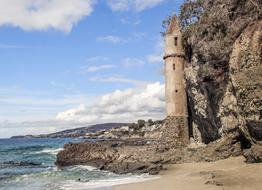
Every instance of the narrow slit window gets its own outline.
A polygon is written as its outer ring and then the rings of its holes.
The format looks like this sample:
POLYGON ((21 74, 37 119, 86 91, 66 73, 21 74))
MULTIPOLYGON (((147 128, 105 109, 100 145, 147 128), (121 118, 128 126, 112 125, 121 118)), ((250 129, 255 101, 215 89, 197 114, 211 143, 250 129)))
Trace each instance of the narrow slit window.
POLYGON ((175 64, 173 64, 173 70, 175 70, 175 64))
POLYGON ((177 46, 178 40, 178 38, 176 36, 174 39, 174 45, 177 46))

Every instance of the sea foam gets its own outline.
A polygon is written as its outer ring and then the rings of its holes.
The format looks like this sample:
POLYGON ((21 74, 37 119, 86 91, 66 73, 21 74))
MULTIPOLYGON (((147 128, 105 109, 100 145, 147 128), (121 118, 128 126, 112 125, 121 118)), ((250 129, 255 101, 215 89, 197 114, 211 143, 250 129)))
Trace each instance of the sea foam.
POLYGON ((59 148, 55 149, 44 149, 40 151, 34 152, 37 154, 46 154, 57 155, 61 150, 62 152, 63 148, 59 148))
POLYGON ((151 180, 159 178, 159 177, 154 176, 154 177, 147 175, 142 175, 140 176, 134 176, 108 179, 102 180, 91 180, 87 182, 75 181, 71 180, 65 181, 65 184, 60 186, 61 189, 64 190, 80 190, 95 189, 99 189, 104 190, 111 189, 111 187, 117 185, 133 183, 151 180))

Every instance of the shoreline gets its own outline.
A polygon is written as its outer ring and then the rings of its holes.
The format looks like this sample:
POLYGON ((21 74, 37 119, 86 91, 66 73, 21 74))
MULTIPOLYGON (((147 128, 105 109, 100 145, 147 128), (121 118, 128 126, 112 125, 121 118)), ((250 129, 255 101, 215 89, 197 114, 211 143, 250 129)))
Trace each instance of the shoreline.
POLYGON ((244 162, 244 157, 240 156, 212 162, 190 163, 170 165, 172 166, 167 170, 160 173, 160 178, 145 181, 141 182, 118 185, 112 187, 113 190, 170 190, 174 189, 179 190, 228 190, 256 190, 260 188, 262 184, 262 163, 248 164, 244 162))

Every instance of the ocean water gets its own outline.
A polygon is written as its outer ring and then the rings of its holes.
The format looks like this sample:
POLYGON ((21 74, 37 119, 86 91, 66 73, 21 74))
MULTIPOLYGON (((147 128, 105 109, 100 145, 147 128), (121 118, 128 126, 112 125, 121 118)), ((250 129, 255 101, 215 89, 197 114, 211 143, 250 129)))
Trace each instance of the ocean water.
POLYGON ((106 171, 102 171, 92 167, 79 165, 63 168, 57 168, 54 163, 56 159, 56 154, 62 150, 64 143, 84 141, 80 139, 70 139, 0 139, 0 190, 76 190, 99 189, 104 190, 111 189, 111 186, 119 184, 128 183, 151 179, 151 177, 147 175, 118 175, 106 171))

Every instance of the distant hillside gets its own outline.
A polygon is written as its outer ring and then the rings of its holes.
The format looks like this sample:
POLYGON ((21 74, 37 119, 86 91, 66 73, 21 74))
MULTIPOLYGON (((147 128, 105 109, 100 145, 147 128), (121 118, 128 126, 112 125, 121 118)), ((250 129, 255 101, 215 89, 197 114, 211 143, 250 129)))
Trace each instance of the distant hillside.
POLYGON ((95 132, 103 130, 106 130, 114 128, 118 128, 125 125, 129 125, 129 123, 106 123, 102 124, 98 124, 85 127, 78 128, 66 130, 54 133, 41 135, 34 135, 18 136, 14 136, 10 138, 58 138, 75 137, 79 137, 84 135, 87 133, 95 132))

